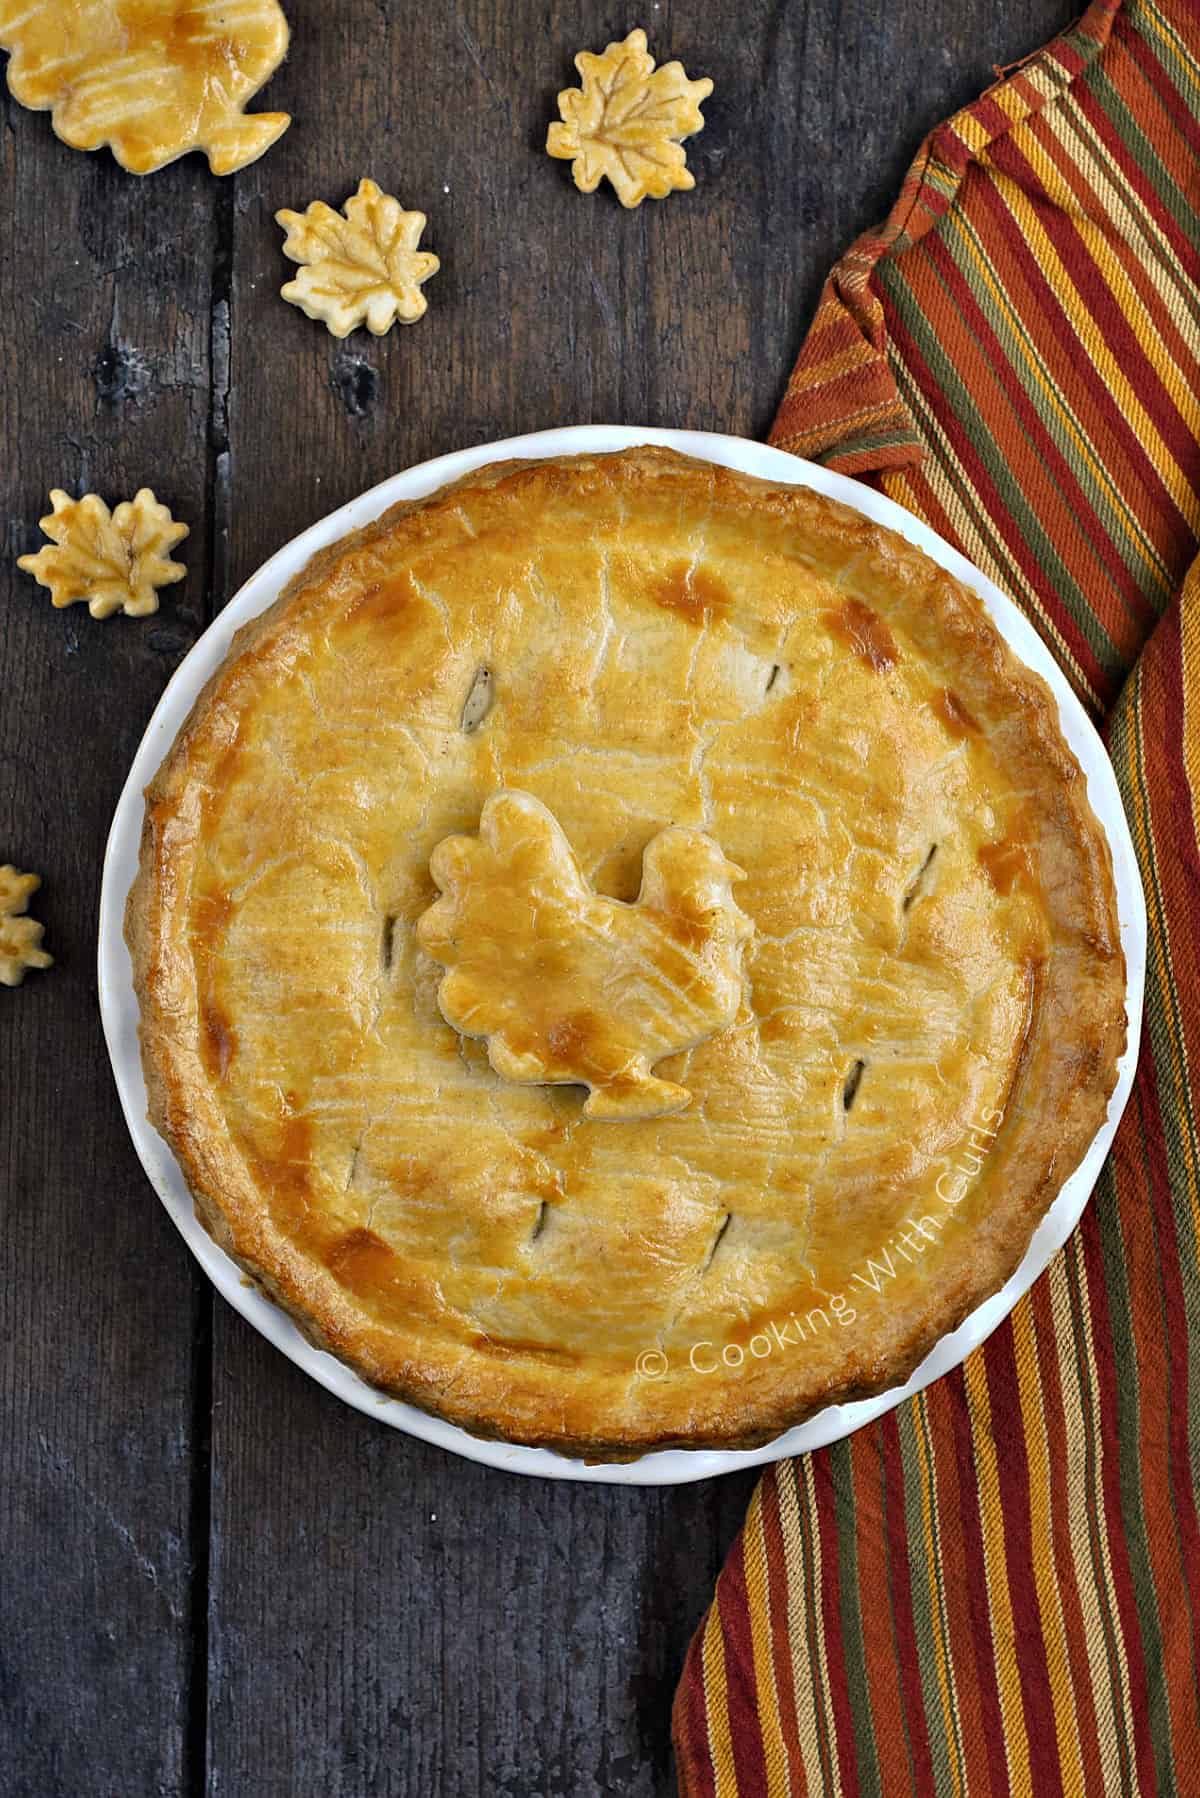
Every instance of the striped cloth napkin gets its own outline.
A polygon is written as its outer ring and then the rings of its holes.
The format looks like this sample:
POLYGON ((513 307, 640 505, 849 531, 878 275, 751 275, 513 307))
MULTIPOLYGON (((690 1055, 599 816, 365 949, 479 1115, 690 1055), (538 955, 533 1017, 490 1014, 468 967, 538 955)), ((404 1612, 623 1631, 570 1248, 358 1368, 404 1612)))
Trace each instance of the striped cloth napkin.
POLYGON ((959 1371, 844 1443, 766 1473, 688 1656, 675 1707, 675 1754, 684 1798, 790 1798, 796 1794, 1200 1794, 1200 855, 1200 453, 1200 0, 1096 0, 1079 24, 938 129, 925 142, 886 226, 858 242, 832 273, 771 435, 775 444, 865 479, 928 521, 1021 603, 1107 735, 1141 864, 1150 918, 1146 1017, 1135 1093, 1080 1229, 1008 1321, 959 1371))

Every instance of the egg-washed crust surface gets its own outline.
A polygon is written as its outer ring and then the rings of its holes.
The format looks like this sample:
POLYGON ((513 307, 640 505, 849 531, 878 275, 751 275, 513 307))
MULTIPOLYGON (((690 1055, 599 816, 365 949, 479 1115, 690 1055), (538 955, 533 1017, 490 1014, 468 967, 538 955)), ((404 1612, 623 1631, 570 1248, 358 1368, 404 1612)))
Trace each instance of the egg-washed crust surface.
POLYGON ((142 177, 197 149, 205 152, 214 175, 228 175, 260 157, 290 125, 290 114, 242 111, 283 62, 289 43, 288 21, 276 0, 107 0, 0 0, 0 48, 10 53, 6 79, 16 101, 32 110, 50 110, 56 136, 75 150, 94 151, 107 144, 122 167, 142 177))
POLYGON ((1125 975, 1109 852, 1046 685, 1013 657, 975 596, 898 536, 808 489, 763 482, 659 448, 493 465, 328 547, 236 638, 147 791, 141 865, 127 909, 151 1119, 173 1149, 209 1232, 310 1337, 379 1388, 477 1433, 599 1459, 631 1458, 656 1448, 753 1447, 819 1410, 900 1384, 938 1339, 1003 1283, 1104 1119, 1125 1037, 1125 975), (414 924, 436 895, 427 862, 443 836, 475 830, 488 795, 507 786, 531 792, 554 812, 598 891, 633 899, 645 843, 670 824, 706 828, 747 875, 737 899, 756 927, 745 953, 746 997, 735 1025, 656 1071, 694 1094, 687 1111, 629 1123, 580 1122, 581 1089, 507 1085, 437 1011, 438 966, 418 948, 414 924), (463 713, 485 667, 495 695, 483 723, 463 713))

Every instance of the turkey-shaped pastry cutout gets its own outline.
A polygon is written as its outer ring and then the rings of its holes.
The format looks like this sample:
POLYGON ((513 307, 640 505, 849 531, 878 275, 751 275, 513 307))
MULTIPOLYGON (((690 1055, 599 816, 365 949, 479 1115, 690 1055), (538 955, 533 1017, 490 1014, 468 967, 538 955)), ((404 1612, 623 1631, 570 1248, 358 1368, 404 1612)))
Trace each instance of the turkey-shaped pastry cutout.
POLYGON ((242 109, 282 63, 288 44, 287 20, 277 0, 0 0, 0 47, 11 52, 7 81, 14 98, 30 109, 51 110, 54 132, 71 147, 91 151, 108 143, 117 161, 134 174, 145 175, 195 149, 206 152, 213 174, 228 175, 260 157, 291 123, 286 112, 243 116, 242 109))
POLYGON ((732 884, 745 876, 701 830, 672 826, 654 836, 644 850, 641 892, 632 905, 609 898, 591 888, 560 825, 541 801, 521 791, 504 790, 489 798, 482 810, 478 836, 449 836, 434 849, 429 868, 442 894, 416 923, 419 943, 448 970, 439 987, 439 1006, 446 1021, 463 1035, 486 1038, 491 1065, 500 1076, 518 1083, 583 1084, 590 1088, 583 1116, 620 1121, 660 1116, 683 1109, 691 1100, 688 1088, 652 1075, 655 1062, 691 1048, 734 1022, 742 997, 741 949, 754 927, 732 898, 732 884))

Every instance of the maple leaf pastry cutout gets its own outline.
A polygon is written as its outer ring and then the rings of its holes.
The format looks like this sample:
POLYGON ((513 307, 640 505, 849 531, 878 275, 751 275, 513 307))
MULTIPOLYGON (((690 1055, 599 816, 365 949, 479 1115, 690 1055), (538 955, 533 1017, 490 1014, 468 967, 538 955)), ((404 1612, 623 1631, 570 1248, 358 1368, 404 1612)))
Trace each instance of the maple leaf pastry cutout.
POLYGON ((108 144, 118 162, 133 174, 145 175, 196 149, 207 154, 212 173, 225 176, 257 159, 291 124, 288 113, 243 114, 242 109, 282 63, 288 44, 288 25, 278 0, 0 0, 0 48, 9 50, 8 83, 14 98, 30 109, 51 111, 54 132, 71 147, 91 151, 108 144))
POLYGON ((611 42, 601 56, 583 51, 574 58, 583 87, 565 89, 557 95, 561 120, 549 126, 546 148, 551 157, 571 161, 575 185, 588 194, 607 176, 624 207, 636 207, 645 198, 663 199, 673 190, 691 190, 695 184, 680 140, 699 132, 705 126, 699 103, 713 91, 711 79, 689 80, 680 62, 673 61, 656 69, 643 29, 634 29, 623 42, 611 42))
POLYGON ((487 799, 476 836, 449 836, 434 849, 429 868, 441 894, 415 926, 420 947, 447 969, 437 996, 442 1015, 459 1034, 485 1038, 492 1068, 517 1083, 582 1084, 589 1088, 584 1117, 622 1121, 660 1116, 685 1108, 692 1096, 685 1086, 653 1075, 654 1063, 689 1049, 735 1022, 743 998, 742 949, 754 926, 733 900, 732 884, 744 877, 707 832, 672 825, 653 837, 644 850, 641 892, 633 905, 608 898, 591 888, 555 816, 531 794, 507 789, 487 799))
POLYGON ((383 193, 374 181, 364 178, 341 214, 322 201, 312 202, 304 213, 283 209, 274 216, 287 233, 283 253, 302 266, 298 275, 281 289, 282 297, 325 325, 336 338, 343 338, 363 322, 376 336, 385 334, 396 320, 408 324, 418 321, 428 308, 420 287, 441 267, 438 257, 417 247, 427 219, 421 211, 406 211, 395 197, 383 193))
POLYGON ((38 875, 20 872, 12 865, 0 866, 0 984, 11 987, 20 985, 28 969, 43 969, 52 965, 53 958, 40 947, 44 925, 25 915, 30 897, 41 884, 38 875))
POLYGON ((50 590, 52 604, 59 609, 83 601, 94 618, 106 618, 118 611, 138 618, 158 611, 158 588, 185 578, 186 567, 169 559, 169 553, 188 533, 188 527, 175 521, 167 507, 158 503, 152 490, 144 488, 113 511, 94 493, 75 500, 58 488, 49 493, 53 512, 40 520, 40 529, 53 541, 36 553, 18 557, 18 566, 50 590))

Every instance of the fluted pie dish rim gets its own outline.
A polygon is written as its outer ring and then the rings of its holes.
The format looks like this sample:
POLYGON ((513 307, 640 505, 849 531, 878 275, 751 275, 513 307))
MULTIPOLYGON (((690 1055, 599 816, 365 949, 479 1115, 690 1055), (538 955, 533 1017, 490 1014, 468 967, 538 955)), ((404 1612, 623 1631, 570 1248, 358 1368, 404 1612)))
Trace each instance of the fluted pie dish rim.
MULTIPOLYGON (((698 434, 584 427, 486 447, 406 471, 307 532, 255 575, 179 669, 152 721, 115 819, 102 896, 101 1000, 119 1088, 143 1162, 169 1210, 223 1292, 295 1360, 350 1402, 418 1435, 494 1464, 522 1471, 650 1483, 702 1476, 832 1440, 957 1363, 1004 1316, 1074 1225, 1128 1092, 1140 1013, 1145 927, 1135 866, 1110 767, 1087 720, 1026 622, 996 590, 915 520, 856 484, 756 444, 698 434), (336 543, 395 504, 419 499, 491 463, 602 453, 653 443, 786 486, 814 488, 907 538, 980 597, 1013 653, 1046 681, 1057 703, 1061 727, 1087 778, 1087 791, 1112 857, 1125 967, 1126 1040, 1118 1055, 1115 1020, 1102 1048, 1113 1093, 1094 1090, 1074 1129, 1068 1159, 1081 1161, 1056 1198, 1044 1185, 998 1251, 983 1282, 1001 1288, 976 1305, 979 1288, 951 1301, 935 1329, 926 1321, 915 1327, 909 1350, 888 1367, 860 1370, 836 1402, 779 1435, 788 1408, 732 1411, 727 1434, 698 1433, 710 1446, 662 1446, 652 1432, 611 1440, 602 1431, 540 1432, 523 1415, 514 1430, 569 1454, 468 1434, 457 1422, 380 1394, 287 1322, 195 1221, 179 1164, 140 1119, 146 1092, 131 1052, 132 976, 119 939, 120 911, 132 878, 133 835, 140 829, 140 794, 201 688, 224 661, 233 629, 258 615, 324 545, 336 543), (882 1390, 856 1398, 873 1384, 882 1390)), ((207 1222, 234 1247, 259 1282, 272 1287, 320 1342, 334 1341, 368 1376, 430 1404, 429 1386, 410 1386, 374 1354, 353 1345, 353 1328, 311 1303, 232 1233, 186 1141, 173 1133, 207 1222)), ((143 884, 132 928, 145 993, 154 1004, 147 937, 154 927, 143 884)), ((497 1428, 497 1415, 483 1408, 459 1416, 473 1430, 497 1428)), ((157 784, 158 801, 171 792, 168 814, 187 778, 157 784)), ((159 1087, 154 1108, 170 1129, 171 1102, 159 1087)))

